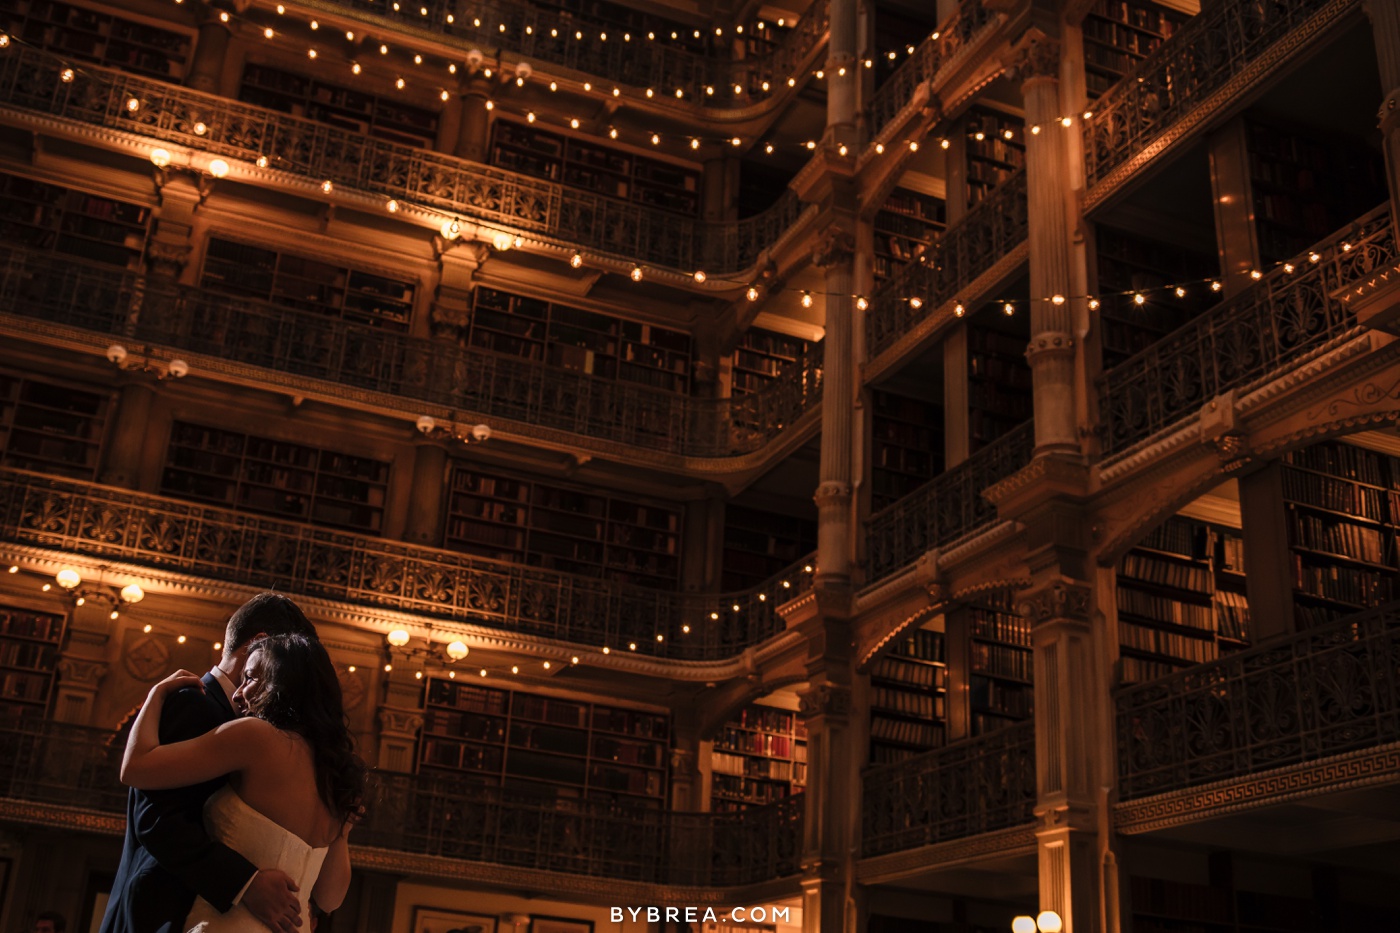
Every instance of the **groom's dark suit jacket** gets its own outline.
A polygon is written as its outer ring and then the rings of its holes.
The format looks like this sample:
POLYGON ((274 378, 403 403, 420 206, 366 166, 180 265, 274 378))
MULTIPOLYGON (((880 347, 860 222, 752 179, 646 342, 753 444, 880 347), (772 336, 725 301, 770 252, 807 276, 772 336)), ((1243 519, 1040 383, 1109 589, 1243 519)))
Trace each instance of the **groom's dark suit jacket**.
MULTIPOLYGON (((256 871, 255 866, 230 848, 211 839, 203 826, 203 807, 206 800, 228 780, 223 778, 174 790, 147 792, 133 789, 129 793, 124 849, 100 933, 180 933, 197 894, 222 911, 226 911, 256 871)), ((210 673, 203 676, 204 691, 188 687, 167 698, 160 721, 160 741, 164 744, 195 738, 235 718, 236 714, 217 679, 210 673)))

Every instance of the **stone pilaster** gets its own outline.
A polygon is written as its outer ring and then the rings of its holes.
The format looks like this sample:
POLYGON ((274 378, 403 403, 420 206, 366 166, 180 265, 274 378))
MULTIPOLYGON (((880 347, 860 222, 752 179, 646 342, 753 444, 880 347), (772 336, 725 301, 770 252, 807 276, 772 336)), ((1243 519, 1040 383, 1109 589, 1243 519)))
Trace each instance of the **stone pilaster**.
POLYGON ((825 352, 819 485, 814 497, 819 511, 817 573, 819 580, 850 581, 852 509, 852 452, 854 441, 855 360, 854 347, 854 234, 849 230, 833 224, 814 253, 814 263, 825 269, 825 352))
POLYGON ((828 86, 827 101, 827 143, 832 149, 843 144, 853 149, 859 144, 856 121, 859 110, 860 66, 859 54, 858 0, 829 0, 829 29, 828 56, 825 68, 828 86))
POLYGON ((106 446, 100 479, 102 483, 133 489, 139 488, 141 463, 143 459, 155 390, 149 378, 132 376, 122 385, 116 407, 115 421, 110 441, 106 446))
POLYGON ((196 12, 198 31, 196 44, 186 81, 189 87, 209 93, 219 93, 230 41, 229 26, 219 18, 219 11, 206 4, 201 4, 201 8, 196 12))
POLYGON ((1385 151, 1387 174, 1390 187, 1393 218, 1400 218, 1400 0, 1371 0, 1365 5, 1372 22, 1372 29, 1384 98, 1379 113, 1379 124, 1385 151))
POLYGON ((70 616, 61 655, 57 665, 58 677, 52 716, 58 721, 78 725, 92 725, 95 700, 111 661, 112 635, 117 623, 109 617, 115 603, 89 594, 81 606, 74 606, 70 616))
POLYGON ((454 341, 463 336, 466 328, 470 324, 472 295, 475 286, 474 275, 489 254, 489 247, 479 242, 445 241, 439 238, 439 280, 430 316, 431 335, 436 338, 454 341))
POLYGON ((377 765, 378 769, 403 773, 411 772, 414 767, 414 752, 424 721, 421 708, 408 709, 386 705, 379 709, 379 751, 377 765))
POLYGON ((800 697, 800 715, 806 724, 808 764, 802 851, 803 933, 855 933, 856 917, 847 912, 847 904, 855 887, 853 851, 855 818, 858 813, 860 795, 857 771, 853 763, 864 759, 855 748, 851 686, 818 678, 800 697))
POLYGON ((461 85, 459 126, 455 149, 455 156, 479 163, 486 163, 490 131, 490 111, 485 107, 490 98, 490 81, 479 74, 465 78, 461 85))
POLYGON ((1076 422, 1075 374, 1076 348, 1071 315, 1070 217, 1068 209, 1068 168, 1067 143, 1058 121, 1062 114, 1059 95, 1060 44, 1057 40, 1032 29, 1017 47, 1014 66, 1021 80, 1028 126, 1026 156, 1028 195, 1031 308, 1031 342, 1027 352, 1033 375, 1036 453, 1079 454, 1076 422))
POLYGON ((701 811, 700 790, 703 782, 699 766, 698 741, 697 737, 676 735, 676 740, 686 747, 672 747, 670 754, 671 796, 673 810, 701 811))
POLYGON ((446 480, 447 452, 440 443, 424 439, 416 445, 413 472, 413 478, 404 531, 404 540, 416 544, 436 546, 440 543, 442 532, 443 497, 446 480))

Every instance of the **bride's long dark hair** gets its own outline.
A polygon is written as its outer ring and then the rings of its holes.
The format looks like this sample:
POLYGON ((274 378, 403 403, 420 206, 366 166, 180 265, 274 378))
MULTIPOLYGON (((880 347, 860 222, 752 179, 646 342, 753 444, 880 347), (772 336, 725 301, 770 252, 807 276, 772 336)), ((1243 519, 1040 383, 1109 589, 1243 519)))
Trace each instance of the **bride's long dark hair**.
POLYGON ((252 651, 261 652, 263 689, 250 702, 248 712, 283 730, 303 736, 312 750, 319 796, 331 811, 344 820, 354 814, 362 802, 366 777, 365 765, 356 755, 345 715, 341 688, 329 656, 319 641, 300 634, 282 634, 264 638, 252 646, 252 651))

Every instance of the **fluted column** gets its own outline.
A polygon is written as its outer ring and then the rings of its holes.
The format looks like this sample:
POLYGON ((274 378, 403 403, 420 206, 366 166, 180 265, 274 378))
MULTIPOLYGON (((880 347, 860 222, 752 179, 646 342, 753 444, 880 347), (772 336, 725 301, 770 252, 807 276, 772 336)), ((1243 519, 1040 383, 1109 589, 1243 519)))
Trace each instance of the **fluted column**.
POLYGON ((439 442, 421 439, 415 450, 413 479, 404 532, 404 540, 416 544, 435 546, 441 543, 443 506, 446 478, 447 452, 439 442))
POLYGON ((845 584, 850 580, 851 549, 852 451, 854 440, 854 396, 855 374, 853 313, 854 309, 854 238, 850 231, 833 226, 813 259, 825 270, 825 339, 819 485, 814 498, 818 509, 818 533, 817 580, 845 584))
POLYGON ((83 606, 75 606, 71 613, 61 656, 57 663, 58 678, 55 689, 53 716, 57 721, 77 725, 92 725, 96 697, 112 660, 112 636, 118 624, 111 617, 112 603, 98 598, 88 598, 83 606))
POLYGON ((490 111, 485 107, 489 99, 490 82, 482 76, 474 75, 463 81, 461 85, 459 127, 455 151, 458 157, 480 163, 486 163, 490 128, 490 111))
POLYGON ((210 93, 219 93, 230 40, 228 25, 221 20, 218 11, 206 4, 197 12, 198 30, 195 50, 187 75, 186 84, 192 88, 210 93))
POLYGON ((803 933, 855 933, 859 920, 847 907, 855 890, 854 865, 852 856, 854 815, 858 813, 860 795, 857 769, 852 764, 864 759, 862 750, 856 748, 850 685, 817 678, 809 690, 799 695, 800 713, 807 730, 807 780, 802 849, 803 933))
POLYGON ((1400 0, 1368 0, 1367 9, 1372 22, 1372 29, 1384 98, 1379 114, 1379 122, 1385 151, 1392 206, 1392 217, 1400 221, 1400 0))
POLYGON ((133 376, 122 386, 117 403, 115 422, 110 441, 106 446, 100 481, 106 484, 135 489, 139 488, 141 465, 145 449, 155 390, 148 378, 133 376))
POLYGON ((1058 124, 1061 113, 1058 76, 1060 47, 1059 41, 1032 30, 1017 48, 1016 70, 1020 73, 1028 127, 1026 157, 1029 226, 1031 342, 1027 354, 1033 376, 1036 453, 1079 453, 1076 425, 1075 372, 1076 347, 1070 303, 1071 286, 1068 158, 1064 131, 1058 124))
POLYGON ((860 77, 858 13, 858 0, 829 0, 830 23, 826 71, 828 87, 827 104, 827 142, 833 146, 845 145, 853 148, 858 144, 856 123, 860 77))

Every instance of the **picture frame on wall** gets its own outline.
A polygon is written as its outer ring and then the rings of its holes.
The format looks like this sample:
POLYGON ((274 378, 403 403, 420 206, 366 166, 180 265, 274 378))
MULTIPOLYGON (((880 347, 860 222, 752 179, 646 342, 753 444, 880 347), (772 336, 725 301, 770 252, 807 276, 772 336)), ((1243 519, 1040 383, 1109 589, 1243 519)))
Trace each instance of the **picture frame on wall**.
POLYGON ((496 933, 496 917, 473 914, 444 908, 421 906, 414 906, 412 916, 411 929, 412 933, 496 933))
POLYGON ((592 921, 560 917, 538 916, 532 916, 528 933, 593 933, 594 925, 592 921))

